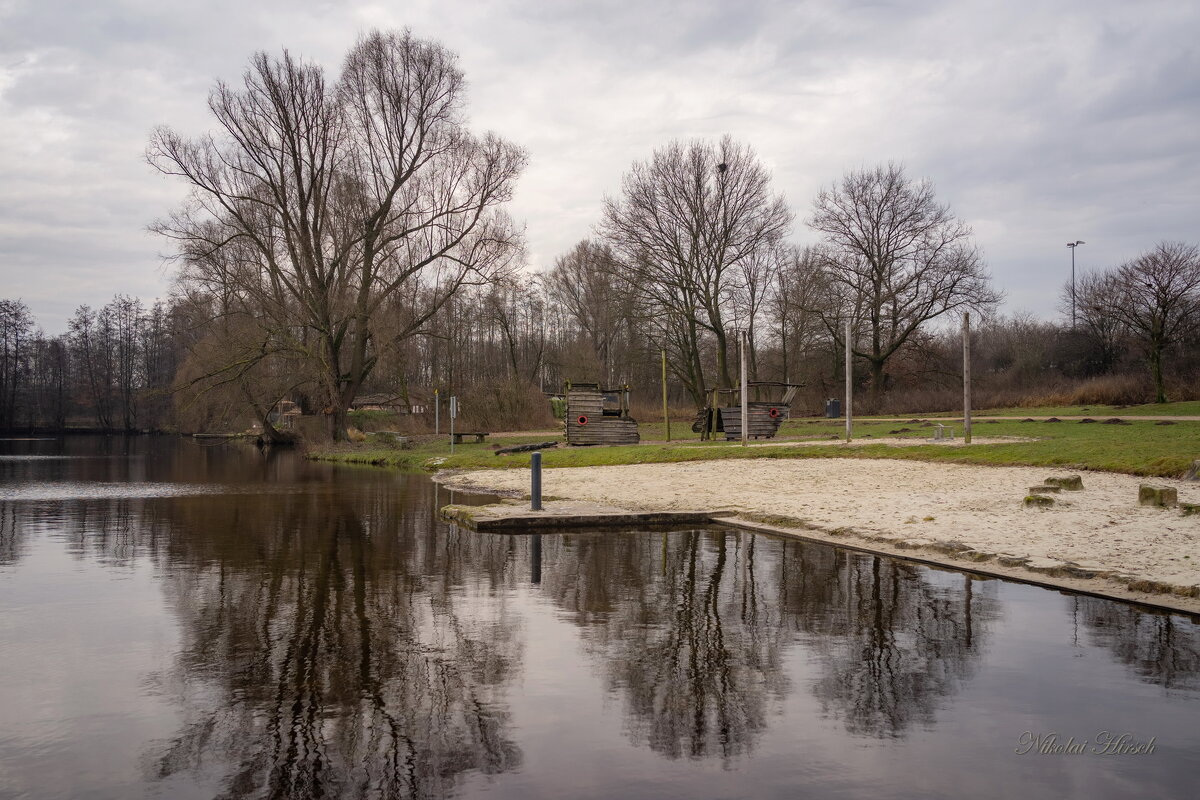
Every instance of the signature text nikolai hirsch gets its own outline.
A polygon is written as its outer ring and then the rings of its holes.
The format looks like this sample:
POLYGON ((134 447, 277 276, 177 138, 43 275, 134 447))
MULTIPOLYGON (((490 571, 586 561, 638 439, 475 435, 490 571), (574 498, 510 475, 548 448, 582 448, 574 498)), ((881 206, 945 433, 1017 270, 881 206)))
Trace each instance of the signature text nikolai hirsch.
POLYGON ((1137 740, 1132 733, 1117 734, 1102 730, 1092 739, 1077 740, 1074 736, 1064 739, 1054 732, 1046 734, 1035 734, 1028 730, 1020 735, 1015 753, 1022 755, 1032 753, 1044 755, 1148 755, 1154 752, 1156 737, 1151 737, 1146 741, 1137 740))

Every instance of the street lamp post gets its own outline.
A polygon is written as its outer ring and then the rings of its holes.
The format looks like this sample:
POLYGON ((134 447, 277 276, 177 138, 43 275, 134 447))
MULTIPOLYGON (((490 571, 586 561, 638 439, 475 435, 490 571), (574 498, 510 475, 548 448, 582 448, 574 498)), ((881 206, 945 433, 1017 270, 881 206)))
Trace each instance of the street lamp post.
POLYGON ((1075 277, 1075 251, 1076 247, 1086 243, 1082 240, 1078 240, 1065 245, 1071 250, 1072 268, 1071 296, 1072 302, 1072 331, 1076 326, 1076 300, 1075 277))

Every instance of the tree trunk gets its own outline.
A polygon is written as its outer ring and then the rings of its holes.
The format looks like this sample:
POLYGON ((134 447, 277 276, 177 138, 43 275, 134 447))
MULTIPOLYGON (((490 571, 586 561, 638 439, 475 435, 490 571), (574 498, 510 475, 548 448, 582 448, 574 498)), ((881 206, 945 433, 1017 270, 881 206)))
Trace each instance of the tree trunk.
POLYGON ((1166 403, 1167 399, 1164 382, 1162 364, 1163 346, 1155 344, 1151 347, 1149 359, 1155 388, 1155 403, 1166 403))
POLYGON ((885 391, 884 385, 886 378, 885 369, 886 361, 881 359, 872 359, 869 361, 870 367, 870 385, 869 398, 871 406, 871 412, 876 414, 880 413, 882 397, 885 391))
POLYGON ((292 438, 284 433, 275 428, 269 420, 269 411, 261 416, 260 421, 262 428, 262 438, 264 442, 271 444, 291 444, 292 438))
POLYGON ((340 402, 335 401, 335 404, 330 413, 328 421, 328 430, 329 434, 334 441, 348 441, 348 409, 341 406, 340 402))
POLYGON ((717 327, 714 331, 717 345, 717 363, 718 379, 721 383, 721 388, 733 388, 733 382, 729 372, 728 357, 728 344, 726 335, 723 329, 717 327))

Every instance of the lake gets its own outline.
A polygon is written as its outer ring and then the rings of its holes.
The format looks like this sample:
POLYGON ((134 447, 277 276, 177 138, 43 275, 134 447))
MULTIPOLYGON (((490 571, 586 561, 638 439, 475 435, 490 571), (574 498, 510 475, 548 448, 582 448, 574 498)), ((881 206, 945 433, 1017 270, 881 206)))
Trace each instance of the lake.
POLYGON ((81 437, 0 440, 0 798, 262 797, 731 798, 1192 797, 1200 769, 1200 627, 1193 617, 734 529, 502 535, 464 531, 436 519, 440 504, 487 499, 451 494, 424 476, 305 462, 293 453, 173 437, 81 437))

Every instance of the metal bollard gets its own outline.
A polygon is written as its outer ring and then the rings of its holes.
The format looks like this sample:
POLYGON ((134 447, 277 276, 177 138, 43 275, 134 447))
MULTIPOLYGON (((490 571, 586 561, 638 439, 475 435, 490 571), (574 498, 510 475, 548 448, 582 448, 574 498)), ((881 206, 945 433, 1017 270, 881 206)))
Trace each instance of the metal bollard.
POLYGON ((531 455, 531 510, 536 511, 542 511, 542 491, 541 468, 542 454, 534 451, 531 455))

